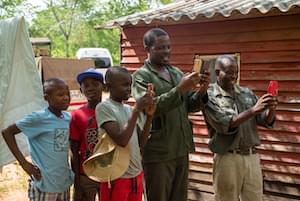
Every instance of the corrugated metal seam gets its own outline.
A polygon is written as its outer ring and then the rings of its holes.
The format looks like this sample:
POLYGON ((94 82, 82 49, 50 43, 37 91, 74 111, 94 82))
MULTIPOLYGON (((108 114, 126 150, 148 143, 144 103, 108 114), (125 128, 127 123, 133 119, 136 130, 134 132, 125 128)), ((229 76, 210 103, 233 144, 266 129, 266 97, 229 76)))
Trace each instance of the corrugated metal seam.
POLYGON ((242 14, 245 15, 249 14, 251 11, 255 9, 264 14, 268 12, 273 8, 277 8, 282 12, 286 12, 293 7, 297 6, 300 7, 300 0, 182 0, 164 6, 157 9, 152 9, 147 11, 126 16, 110 21, 102 25, 98 25, 95 27, 96 29, 107 28, 111 28, 121 26, 130 25, 137 25, 141 21, 147 24, 149 24, 154 20, 166 21, 171 19, 175 21, 179 21, 183 16, 186 16, 193 21, 196 17, 201 16, 208 18, 212 18, 218 14, 220 14, 225 17, 229 17, 232 16, 234 11, 237 11, 242 14))

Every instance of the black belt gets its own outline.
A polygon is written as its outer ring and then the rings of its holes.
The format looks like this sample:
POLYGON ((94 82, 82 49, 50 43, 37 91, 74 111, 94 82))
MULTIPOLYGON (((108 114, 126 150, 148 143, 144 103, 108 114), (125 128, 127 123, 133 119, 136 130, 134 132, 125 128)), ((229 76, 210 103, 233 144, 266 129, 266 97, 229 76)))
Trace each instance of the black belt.
POLYGON ((231 150, 227 151, 230 153, 244 155, 256 154, 257 152, 255 147, 253 147, 249 148, 245 149, 245 148, 241 149, 239 148, 240 149, 231 150))

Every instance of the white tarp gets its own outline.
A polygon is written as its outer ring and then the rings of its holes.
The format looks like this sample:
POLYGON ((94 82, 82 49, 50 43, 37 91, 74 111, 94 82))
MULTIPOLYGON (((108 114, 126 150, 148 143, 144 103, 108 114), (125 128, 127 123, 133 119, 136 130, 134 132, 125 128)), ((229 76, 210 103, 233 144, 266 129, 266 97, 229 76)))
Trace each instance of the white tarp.
MULTIPOLYGON (((30 41, 28 32, 24 17, 16 17, 16 18, 4 20, 0 20, 0 130, 1 130, 21 118, 35 110, 41 109, 45 104, 42 91, 42 85, 35 62, 32 47, 30 41)), ((15 159, 9 150, 1 134, 0 135, 0 167, 15 160, 15 159)), ((17 134, 17 142, 24 155, 28 155, 28 145, 27 140, 23 134, 17 134)))

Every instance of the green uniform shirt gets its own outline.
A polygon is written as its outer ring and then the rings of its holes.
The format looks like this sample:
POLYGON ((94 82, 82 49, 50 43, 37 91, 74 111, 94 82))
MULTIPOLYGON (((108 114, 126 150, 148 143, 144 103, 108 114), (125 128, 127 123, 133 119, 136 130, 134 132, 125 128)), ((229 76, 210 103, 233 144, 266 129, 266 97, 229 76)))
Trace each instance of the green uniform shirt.
POLYGON ((257 131, 257 124, 266 127, 272 127, 274 120, 270 126, 265 121, 266 117, 266 113, 265 111, 249 119, 234 129, 229 129, 230 121, 231 123, 232 118, 240 113, 249 109, 255 105, 257 101, 257 98, 251 90, 247 88, 245 88, 235 85, 234 90, 234 95, 232 96, 225 91, 218 85, 215 83, 209 86, 208 92, 209 100, 207 104, 205 105, 204 114, 210 137, 209 146, 210 150, 215 153, 224 153, 229 150, 240 149, 246 149, 260 144, 260 140, 257 131))
POLYGON ((145 94, 147 90, 147 83, 154 83, 155 99, 157 106, 156 112, 152 123, 151 136, 145 146, 143 152, 143 158, 144 162, 156 162, 169 160, 184 156, 189 152, 193 152, 195 148, 194 149, 192 126, 188 118, 188 112, 193 112, 198 111, 203 107, 202 98, 207 100, 207 96, 202 97, 199 93, 191 92, 182 97, 176 87, 183 77, 183 73, 177 68, 170 66, 166 66, 171 78, 171 82, 168 81, 161 77, 155 69, 151 67, 150 61, 145 61, 144 65, 133 74, 133 95, 135 99, 139 98, 145 94))

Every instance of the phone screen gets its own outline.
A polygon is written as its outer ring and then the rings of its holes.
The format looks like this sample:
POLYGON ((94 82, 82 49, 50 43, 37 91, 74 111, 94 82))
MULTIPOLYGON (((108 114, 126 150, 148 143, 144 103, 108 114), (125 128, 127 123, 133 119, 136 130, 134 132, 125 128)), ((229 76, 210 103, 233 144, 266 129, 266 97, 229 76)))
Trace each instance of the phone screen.
POLYGON ((200 71, 201 74, 208 74, 209 70, 209 61, 205 60, 203 60, 202 63, 200 71))
POLYGON ((207 60, 203 59, 201 59, 199 55, 195 55, 194 62, 193 71, 196 72, 203 74, 208 73, 209 67, 209 62, 207 60))
POLYGON ((275 80, 269 82, 268 90, 268 93, 272 95, 273 96, 278 96, 278 81, 273 81, 275 80))
POLYGON ((202 60, 199 55, 195 55, 194 60, 193 71, 196 72, 200 73, 201 68, 202 64, 202 60))

